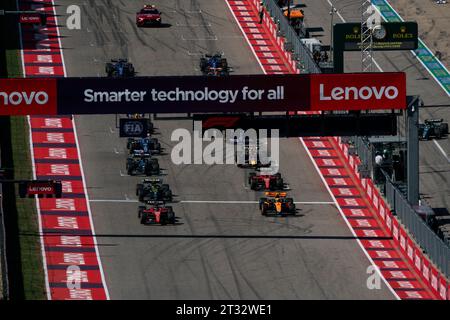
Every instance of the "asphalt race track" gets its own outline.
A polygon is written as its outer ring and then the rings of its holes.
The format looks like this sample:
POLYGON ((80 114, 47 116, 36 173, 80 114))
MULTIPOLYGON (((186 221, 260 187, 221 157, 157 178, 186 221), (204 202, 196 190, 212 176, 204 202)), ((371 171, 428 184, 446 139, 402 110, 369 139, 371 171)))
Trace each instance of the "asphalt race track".
MULTIPOLYGON (((448 96, 417 59, 408 51, 393 51, 389 52, 374 52, 375 59, 382 70, 388 72, 405 72, 407 79, 407 95, 420 95, 426 105, 447 105, 447 107, 424 108, 420 110, 420 119, 435 118, 444 118, 448 122, 450 118, 450 112, 448 107, 450 100, 448 96)), ((420 191, 423 198, 434 208, 450 208, 450 191, 449 187, 450 179, 450 139, 448 135, 446 138, 436 141, 420 141, 420 191)), ((359 2, 351 0, 306 0, 301 2, 306 3, 305 14, 307 18, 313 16, 308 21, 309 28, 323 26, 321 41, 326 44, 330 43, 330 2, 338 9, 345 22, 361 21, 360 14, 359 2)), ((361 71, 361 56, 359 52, 345 52, 345 72, 361 71)), ((334 23, 343 23, 339 16, 335 14, 334 23)), ((379 69, 375 67, 374 71, 378 73, 379 69)), ((402 127, 403 119, 401 119, 400 127, 402 127)))
MULTIPOLYGON (((283 140, 281 146, 280 170, 292 189, 291 194, 296 202, 309 202, 297 204, 299 211, 296 217, 284 218, 269 218, 261 216, 256 203, 260 194, 245 188, 245 171, 233 165, 174 165, 170 159, 171 148, 176 142, 169 141, 172 131, 178 128, 192 128, 192 122, 185 120, 156 121, 157 132, 167 154, 159 157, 167 181, 177 196, 173 206, 180 223, 174 226, 143 226, 138 222, 135 185, 141 178, 125 176, 126 141, 119 138, 114 116, 78 116, 76 122, 84 170, 101 258, 111 299, 394 299, 393 295, 383 282, 380 290, 368 290, 366 285, 369 262, 349 231, 298 139, 283 140)), ((61 27, 62 42, 68 76, 104 76, 104 66, 107 59, 125 57, 129 58, 140 75, 200 75, 198 68, 199 53, 223 51, 236 74, 256 74, 262 71, 223 0, 185 0, 153 1, 163 13, 163 28, 137 29, 134 22, 136 12, 145 1, 113 1, 89 0, 82 3, 82 30, 69 30, 61 27)), ((65 9, 72 1, 58 0, 58 14, 65 15, 65 9)))

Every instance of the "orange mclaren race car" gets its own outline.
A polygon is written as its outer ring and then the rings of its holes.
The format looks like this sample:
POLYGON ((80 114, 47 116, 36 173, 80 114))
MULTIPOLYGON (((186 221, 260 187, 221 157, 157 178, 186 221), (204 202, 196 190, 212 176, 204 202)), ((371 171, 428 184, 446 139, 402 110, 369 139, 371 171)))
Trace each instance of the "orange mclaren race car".
POLYGON ((296 209, 294 202, 292 198, 286 198, 286 192, 266 192, 264 197, 260 198, 259 202, 259 206, 262 215, 266 216, 270 213, 277 215, 285 216, 290 214, 291 215, 295 215, 296 209))

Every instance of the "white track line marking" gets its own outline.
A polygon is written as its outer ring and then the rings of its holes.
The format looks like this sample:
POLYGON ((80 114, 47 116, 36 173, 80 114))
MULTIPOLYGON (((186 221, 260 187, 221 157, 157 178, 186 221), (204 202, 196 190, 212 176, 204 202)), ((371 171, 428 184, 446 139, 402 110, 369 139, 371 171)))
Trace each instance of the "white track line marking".
POLYGON ((211 27, 211 24, 210 23, 204 24, 186 24, 178 23, 177 21, 176 26, 179 27, 211 27))
POLYGON ((436 146, 446 159, 449 164, 450 162, 450 158, 446 153, 440 144, 434 139, 433 141, 436 146))
MULTIPOLYGON (((199 204, 258 204, 260 201, 248 201, 244 200, 240 201, 232 200, 182 200, 178 203, 199 204)), ((92 199, 88 201, 96 203, 137 203, 140 201, 129 199, 126 195, 125 199, 92 199)), ((306 205, 335 205, 335 202, 329 201, 296 201, 295 204, 306 205)))

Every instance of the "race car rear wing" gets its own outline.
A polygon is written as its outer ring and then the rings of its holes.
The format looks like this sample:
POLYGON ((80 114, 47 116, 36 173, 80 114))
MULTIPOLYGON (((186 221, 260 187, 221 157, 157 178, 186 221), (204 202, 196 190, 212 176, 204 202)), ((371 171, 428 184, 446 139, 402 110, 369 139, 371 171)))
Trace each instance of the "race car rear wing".
POLYGON ((265 192, 265 195, 269 197, 286 197, 287 193, 285 192, 265 192))

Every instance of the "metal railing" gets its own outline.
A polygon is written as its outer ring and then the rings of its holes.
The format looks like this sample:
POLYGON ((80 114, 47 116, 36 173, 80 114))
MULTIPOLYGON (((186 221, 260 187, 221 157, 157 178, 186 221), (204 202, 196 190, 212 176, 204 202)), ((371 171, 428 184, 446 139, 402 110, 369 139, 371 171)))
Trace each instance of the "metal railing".
MULTIPOLYGON (((390 207, 392 212, 396 215, 399 221, 408 231, 419 245, 433 262, 441 271, 446 277, 450 277, 450 247, 441 239, 437 235, 417 213, 415 209, 410 205, 402 191, 391 179, 387 173, 382 171, 384 178, 381 184, 377 185, 390 207)), ((373 167, 372 152, 371 145, 365 140, 360 137, 357 137, 352 141, 356 151, 362 162, 365 162, 371 168, 373 167)))
POLYGON ((272 18, 278 27, 278 32, 281 36, 285 37, 288 44, 292 46, 289 51, 293 52, 293 58, 300 64, 299 68, 302 73, 321 73, 320 69, 315 62, 313 58, 312 54, 305 45, 301 42, 299 37, 284 15, 281 9, 277 4, 275 0, 263 0, 264 5, 270 14, 272 18))

